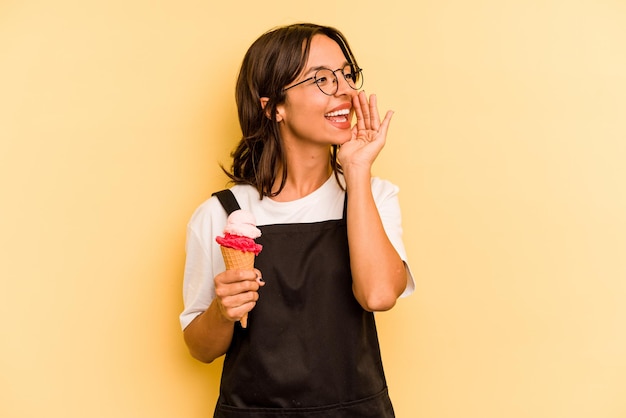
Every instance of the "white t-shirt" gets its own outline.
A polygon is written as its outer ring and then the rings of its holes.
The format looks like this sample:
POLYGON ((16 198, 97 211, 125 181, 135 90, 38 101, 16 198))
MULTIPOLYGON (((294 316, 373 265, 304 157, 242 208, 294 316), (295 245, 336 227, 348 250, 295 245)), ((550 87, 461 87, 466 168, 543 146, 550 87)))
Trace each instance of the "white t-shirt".
MULTIPOLYGON (((198 207, 187 226, 186 259, 183 288, 184 309, 180 316, 181 325, 183 329, 198 315, 206 310, 215 296, 214 277, 226 269, 219 246, 215 240, 215 236, 222 235, 227 219, 227 214, 216 197, 211 197, 198 207)), ((338 184, 333 174, 319 189, 300 199, 288 202, 278 202, 266 197, 259 200, 259 193, 254 187, 246 185, 235 185, 231 189, 241 208, 249 211, 255 216, 258 226, 277 224, 318 222, 343 218, 344 192, 338 184)), ((402 296, 407 296, 413 292, 415 284, 406 259, 406 253, 402 240, 401 216, 398 198, 398 187, 387 181, 372 177, 371 183, 374 199, 387 236, 405 264, 407 275, 407 285, 402 296)))

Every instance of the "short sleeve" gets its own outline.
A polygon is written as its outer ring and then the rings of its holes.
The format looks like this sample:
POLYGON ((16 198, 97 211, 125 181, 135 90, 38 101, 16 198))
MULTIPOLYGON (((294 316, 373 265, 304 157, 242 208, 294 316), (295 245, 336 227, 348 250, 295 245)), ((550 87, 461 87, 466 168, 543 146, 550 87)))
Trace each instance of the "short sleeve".
POLYGON ((183 284, 183 293, 184 309, 180 316, 181 328, 185 329, 194 318, 206 310, 215 297, 214 278, 217 272, 224 270, 224 264, 220 254, 215 254, 213 241, 217 230, 221 231, 226 221, 226 213, 220 205, 216 198, 211 198, 198 208, 187 225, 187 234, 185 250, 186 256, 183 284))
POLYGON ((390 241, 403 261, 405 265, 407 280, 406 287, 401 297, 404 297, 412 294, 415 288, 415 284, 407 258, 406 252, 402 238, 403 231, 402 226, 402 219, 398 195, 399 189, 397 186, 385 180, 377 178, 372 178, 372 190, 375 202, 385 231, 390 241))

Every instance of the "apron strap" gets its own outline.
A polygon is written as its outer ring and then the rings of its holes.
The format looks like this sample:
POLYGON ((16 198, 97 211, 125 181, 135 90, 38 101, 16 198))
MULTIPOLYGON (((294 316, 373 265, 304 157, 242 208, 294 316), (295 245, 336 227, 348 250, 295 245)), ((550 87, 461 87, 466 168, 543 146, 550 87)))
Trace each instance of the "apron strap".
POLYGON ((212 196, 216 196, 226 211, 228 215, 237 210, 241 209, 235 197, 230 189, 226 189, 213 193, 212 196))

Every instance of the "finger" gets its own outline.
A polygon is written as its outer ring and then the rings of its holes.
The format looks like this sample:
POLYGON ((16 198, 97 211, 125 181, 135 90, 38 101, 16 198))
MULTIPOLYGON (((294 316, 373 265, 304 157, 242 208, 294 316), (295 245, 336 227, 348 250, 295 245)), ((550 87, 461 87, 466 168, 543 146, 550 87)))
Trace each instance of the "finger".
POLYGON ((254 281, 258 278, 258 270, 250 269, 233 269, 231 270, 226 270, 215 277, 215 281, 226 284, 249 280, 254 281))
POLYGON ((258 296, 257 292, 253 298, 231 298, 228 300, 222 300, 222 311, 226 317, 232 321, 236 321, 241 319, 245 314, 249 312, 255 307, 258 300, 258 296))
POLYGON ((239 294, 240 293, 243 293, 252 291, 254 292, 258 291, 261 286, 257 279, 254 280, 248 280, 235 283, 232 284, 233 290, 237 290, 239 294))
POLYGON ((365 129, 365 125, 364 118, 359 97, 361 95, 361 91, 360 93, 352 98, 353 106, 355 113, 357 121, 356 127, 357 131, 365 129))
POLYGON ((219 297, 219 294, 215 299, 220 311, 224 317, 232 321, 237 321, 247 312, 255 306, 258 299, 258 292, 250 292, 226 297, 219 297))
POLYGON ((256 300, 260 286, 256 281, 243 281, 230 284, 221 284, 220 286, 215 288, 216 297, 220 300, 223 305, 230 307, 236 307, 253 300, 256 300))
POLYGON ((358 95, 358 98, 363 116, 364 129, 369 130, 371 129, 370 109, 368 105, 367 96, 362 90, 358 95))
POLYGON ((258 300, 259 296, 258 292, 245 292, 237 295, 231 296, 222 300, 222 303, 228 306, 228 309, 238 309, 244 307, 249 307, 249 309, 252 309, 258 300))
POLYGON ((230 298, 234 297, 251 292, 257 292, 262 285, 255 280, 246 280, 230 283, 222 283, 216 280, 215 287, 215 296, 219 299, 224 303, 230 298))
POLYGON ((236 320, 242 321, 242 326, 245 328, 244 322, 245 320, 247 324, 247 318, 244 320, 244 316, 245 318, 249 312, 256 306, 256 302, 251 302, 240 306, 237 310, 237 312, 243 312, 236 316, 239 318, 236 320))
POLYGON ((377 96, 373 93, 370 97, 369 108, 370 117, 371 121, 371 128, 374 130, 378 131, 380 127, 380 116, 378 110, 377 100, 377 96))
POLYGON ((389 110, 386 114, 384 119, 381 125, 380 124, 379 132, 383 138, 387 138, 386 137, 391 120, 394 113, 393 111, 389 110))
POLYGON ((256 278, 255 281, 257 282, 259 286, 264 286, 265 284, 265 282, 260 271, 261 270, 255 269, 254 270, 256 274, 256 278))

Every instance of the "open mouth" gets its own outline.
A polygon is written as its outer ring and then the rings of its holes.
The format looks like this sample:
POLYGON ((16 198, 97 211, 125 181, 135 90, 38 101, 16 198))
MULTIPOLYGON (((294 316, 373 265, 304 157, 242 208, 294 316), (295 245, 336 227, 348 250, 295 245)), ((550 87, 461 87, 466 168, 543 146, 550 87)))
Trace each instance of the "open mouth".
POLYGON ((325 117, 326 118, 333 122, 337 122, 339 123, 348 121, 348 117, 350 113, 350 109, 341 109, 343 110, 339 110, 331 112, 330 112, 324 115, 325 117))

